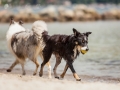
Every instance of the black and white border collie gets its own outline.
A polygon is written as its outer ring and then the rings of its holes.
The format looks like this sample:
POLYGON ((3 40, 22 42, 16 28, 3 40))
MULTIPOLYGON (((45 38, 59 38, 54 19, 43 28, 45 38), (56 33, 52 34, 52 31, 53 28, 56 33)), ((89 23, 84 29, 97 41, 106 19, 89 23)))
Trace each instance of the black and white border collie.
POLYGON ((54 54, 56 58, 56 63, 53 70, 54 72, 55 79, 56 78, 60 78, 57 75, 56 70, 58 66, 61 62, 62 58, 66 61, 66 65, 63 72, 60 76, 62 78, 64 78, 64 76, 68 68, 68 66, 71 70, 73 74, 73 75, 77 81, 80 81, 81 80, 77 74, 73 66, 73 63, 75 59, 76 59, 78 55, 79 57, 80 51, 83 54, 90 49, 88 48, 87 43, 88 45, 88 37, 90 33, 91 35, 91 32, 81 33, 75 29, 73 27, 73 33, 75 34, 69 35, 54 35, 50 36, 47 31, 45 31, 42 33, 43 41, 45 42, 45 46, 43 50, 43 54, 44 60, 42 64, 41 65, 40 74, 39 72, 40 78, 43 74, 43 68, 45 64, 49 61, 52 54, 54 54))

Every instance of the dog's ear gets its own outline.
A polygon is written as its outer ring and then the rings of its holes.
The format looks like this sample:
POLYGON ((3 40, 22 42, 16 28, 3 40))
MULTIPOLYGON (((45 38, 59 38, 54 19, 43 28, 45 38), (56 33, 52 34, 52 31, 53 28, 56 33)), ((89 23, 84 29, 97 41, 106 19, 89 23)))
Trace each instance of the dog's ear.
POLYGON ((85 34, 88 38, 89 34, 93 33, 91 32, 86 32, 85 34))
POLYGON ((12 16, 10 19, 10 25, 15 23, 14 22, 13 17, 12 16))
POLYGON ((78 32, 74 27, 73 30, 74 36, 79 36, 80 32, 78 32))
POLYGON ((21 20, 19 20, 19 24, 22 25, 23 23, 23 21, 21 20))

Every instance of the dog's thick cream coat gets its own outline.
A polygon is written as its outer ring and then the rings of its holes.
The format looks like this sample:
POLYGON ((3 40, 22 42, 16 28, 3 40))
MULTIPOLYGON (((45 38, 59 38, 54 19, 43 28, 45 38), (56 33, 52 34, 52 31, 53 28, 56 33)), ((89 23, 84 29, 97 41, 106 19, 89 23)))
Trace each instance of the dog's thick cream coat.
MULTIPOLYGON (((47 26, 45 22, 41 21, 35 21, 32 26, 33 35, 36 35, 39 40, 37 41, 39 41, 39 45, 35 48, 36 50, 34 54, 35 55, 31 54, 34 55, 32 56, 36 58, 39 54, 44 61, 42 54, 42 50, 44 49, 45 45, 45 44, 42 37, 42 33, 45 31, 47 31, 47 26)), ((23 64, 25 63, 25 60, 23 60, 16 55, 15 50, 11 45, 12 39, 15 34, 23 31, 24 34, 20 34, 22 35, 24 35, 19 38, 25 37, 24 36, 25 34, 26 33, 27 35, 28 33, 27 32, 26 29, 23 27, 18 23, 14 21, 14 23, 12 23, 9 27, 6 37, 7 39, 8 46, 11 52, 16 58, 16 60, 18 60, 22 65, 23 64), (24 30, 25 31, 26 31, 25 33, 24 30)), ((51 68, 50 64, 48 64, 49 78, 51 78, 51 74, 50 76, 51 72, 51 68)), ((14 62, 9 69, 10 71, 13 67, 12 65, 15 64, 14 66, 16 65, 14 62)), ((23 65, 22 66, 23 70, 23 74, 25 74, 24 67, 23 65)), ((31 59, 30 56, 25 57, 31 59)), ((33 62, 35 62, 34 59, 33 62)))
MULTIPOLYGON (((13 52, 11 46, 11 42, 12 36, 16 33, 23 31, 27 30, 26 29, 20 25, 18 24, 20 23, 14 22, 15 23, 10 25, 8 30, 7 33, 6 37, 9 49, 10 49, 11 53, 12 53, 16 56, 13 52)), ((41 21, 37 21, 33 23, 32 27, 32 31, 37 33, 38 35, 39 33, 39 38, 42 38, 42 33, 45 31, 47 31, 47 26, 45 22, 41 21)), ((45 46, 41 47, 44 48, 44 47, 45 46)), ((43 43, 43 40, 42 41, 43 43)))

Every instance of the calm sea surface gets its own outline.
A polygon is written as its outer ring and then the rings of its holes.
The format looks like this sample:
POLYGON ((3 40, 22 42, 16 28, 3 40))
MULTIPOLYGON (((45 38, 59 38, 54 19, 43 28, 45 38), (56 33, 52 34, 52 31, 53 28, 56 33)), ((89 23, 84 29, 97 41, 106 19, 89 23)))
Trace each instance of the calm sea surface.
MULTIPOLYGON (((99 21, 95 22, 77 22, 61 23, 57 22, 53 23, 47 23, 48 25, 49 34, 51 35, 56 34, 66 34, 68 35, 73 33, 71 28, 75 28, 81 32, 91 31, 92 33, 89 37, 89 52, 88 52, 84 55, 81 54, 76 60, 74 63, 74 67, 76 71, 79 75, 88 75, 103 76, 120 77, 120 21, 99 21)), ((10 54, 8 49, 7 48, 6 40, 5 38, 7 29, 8 31, 9 24, 0 24, 0 69, 5 68, 3 69, 7 69, 14 61, 14 57, 10 54)), ((30 61, 28 60, 25 66, 26 70, 32 70, 32 72, 35 68, 35 65, 30 61)), ((65 63, 65 62, 63 59, 61 63, 59 66, 57 71, 59 75, 62 71, 63 71, 65 63)), ((52 69, 54 66, 55 62, 55 58, 53 55, 51 58, 52 69)), ((32 24, 30 23, 28 24, 24 24, 24 27, 30 29, 32 24)), ((21 70, 21 66, 19 65, 14 68, 20 68, 21 70)), ((40 63, 43 61, 39 58, 38 58, 40 63)), ((71 74, 71 72, 69 69, 67 73, 71 74)), ((44 71, 46 71, 48 69, 45 67, 44 71)))

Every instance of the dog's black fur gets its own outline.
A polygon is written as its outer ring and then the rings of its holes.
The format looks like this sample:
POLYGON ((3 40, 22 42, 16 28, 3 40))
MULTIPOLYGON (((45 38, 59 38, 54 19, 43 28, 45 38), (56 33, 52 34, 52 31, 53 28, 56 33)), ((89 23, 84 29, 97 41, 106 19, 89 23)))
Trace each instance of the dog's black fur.
MULTIPOLYGON (((66 70, 67 72, 68 67, 70 68, 73 74, 77 73, 76 72, 74 69, 73 65, 72 64, 77 57, 80 53, 81 52, 77 49, 76 48, 76 53, 74 52, 74 48, 77 46, 83 47, 87 45, 88 41, 88 35, 92 33, 91 32, 83 33, 78 32, 76 29, 73 29, 74 34, 70 35, 54 35, 52 36, 48 35, 48 34, 45 30, 42 35, 44 36, 42 36, 46 45, 43 51, 43 55, 44 59, 43 63, 41 65, 41 69, 39 75, 42 76, 43 74, 43 69, 44 65, 48 62, 52 54, 54 54, 56 57, 56 64, 53 70, 54 70, 54 74, 56 74, 56 72, 57 66, 60 64, 62 57, 65 61, 66 59, 66 66, 64 72, 61 76, 63 78, 65 74, 66 70), (85 37, 86 39, 83 38, 85 37)), ((81 79, 77 76, 76 78, 75 74, 74 77, 77 79, 75 80, 79 80, 81 79)), ((55 76, 56 78, 60 78, 56 75, 55 76)))

